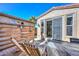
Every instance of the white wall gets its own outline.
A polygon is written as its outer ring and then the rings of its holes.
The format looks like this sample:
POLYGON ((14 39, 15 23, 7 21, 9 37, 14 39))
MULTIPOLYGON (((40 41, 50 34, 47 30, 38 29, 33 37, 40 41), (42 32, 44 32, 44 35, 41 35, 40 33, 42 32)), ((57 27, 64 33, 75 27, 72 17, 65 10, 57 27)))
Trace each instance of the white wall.
MULTIPOLYGON (((60 16, 66 17, 62 15, 68 14, 75 13, 78 11, 79 11, 79 8, 72 8, 74 9, 70 9, 58 10, 51 11, 51 12, 38 19, 37 22, 40 26, 37 30, 37 38, 40 38, 41 40, 41 20, 42 20, 55 17, 60 16)), ((63 23, 64 23, 64 22, 63 21, 63 23)), ((64 30, 63 29, 63 31, 64 31, 64 30)), ((63 32, 63 34, 64 34, 64 33, 63 32)))

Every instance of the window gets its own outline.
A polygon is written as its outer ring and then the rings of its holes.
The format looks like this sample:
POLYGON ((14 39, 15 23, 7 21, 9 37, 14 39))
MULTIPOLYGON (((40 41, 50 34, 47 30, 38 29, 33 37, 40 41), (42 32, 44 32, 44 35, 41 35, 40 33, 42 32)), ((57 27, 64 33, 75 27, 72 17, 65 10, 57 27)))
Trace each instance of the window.
POLYGON ((67 34, 68 36, 72 36, 72 31, 73 21, 73 17, 74 16, 70 15, 68 16, 67 17, 67 34))
POLYGON ((67 26, 67 35, 72 36, 72 26, 67 26))
POLYGON ((67 20, 67 25, 72 25, 72 17, 68 17, 67 20))

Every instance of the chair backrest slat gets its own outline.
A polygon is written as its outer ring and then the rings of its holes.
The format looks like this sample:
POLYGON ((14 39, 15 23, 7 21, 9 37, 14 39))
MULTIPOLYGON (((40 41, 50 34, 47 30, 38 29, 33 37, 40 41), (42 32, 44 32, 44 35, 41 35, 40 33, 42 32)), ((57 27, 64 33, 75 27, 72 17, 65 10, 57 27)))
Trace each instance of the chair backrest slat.
POLYGON ((28 51, 28 54, 31 56, 40 56, 41 55, 38 49, 39 48, 36 48, 33 46, 29 44, 28 45, 24 44, 23 44, 28 51))

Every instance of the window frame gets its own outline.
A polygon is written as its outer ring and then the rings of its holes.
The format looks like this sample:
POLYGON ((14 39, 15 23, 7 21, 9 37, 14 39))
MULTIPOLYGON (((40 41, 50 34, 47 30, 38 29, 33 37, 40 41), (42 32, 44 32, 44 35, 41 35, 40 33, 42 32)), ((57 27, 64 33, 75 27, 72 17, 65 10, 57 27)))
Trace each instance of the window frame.
POLYGON ((66 35, 69 36, 73 36, 73 26, 74 22, 73 24, 74 19, 73 15, 74 16, 73 14, 68 14, 66 18, 66 35), (67 18, 69 17, 72 17, 72 24, 67 24, 68 20, 67 18), (72 33, 70 35, 68 32, 68 27, 72 27, 72 33))

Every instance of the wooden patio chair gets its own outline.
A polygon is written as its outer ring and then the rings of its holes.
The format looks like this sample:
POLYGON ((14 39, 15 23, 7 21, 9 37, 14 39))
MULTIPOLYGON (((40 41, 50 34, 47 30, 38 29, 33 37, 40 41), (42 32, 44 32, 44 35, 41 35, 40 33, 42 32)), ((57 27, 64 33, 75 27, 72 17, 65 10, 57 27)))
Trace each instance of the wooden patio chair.
MULTIPOLYGON (((31 56, 42 56, 40 53, 39 49, 37 48, 33 45, 23 43, 19 43, 13 38, 12 37, 12 42, 25 54, 31 56)), ((20 53, 20 55, 21 55, 21 54, 20 53)))
POLYGON ((40 51, 38 49, 37 47, 36 49, 34 45, 26 44, 21 44, 24 49, 27 50, 29 56, 41 56, 40 51))
POLYGON ((22 48, 23 46, 25 50, 26 49, 28 53, 29 56, 47 56, 47 48, 45 48, 45 50, 43 54, 41 54, 41 53, 37 47, 34 46, 36 45, 27 44, 23 43, 25 44, 22 43, 21 46, 22 44, 22 48))

